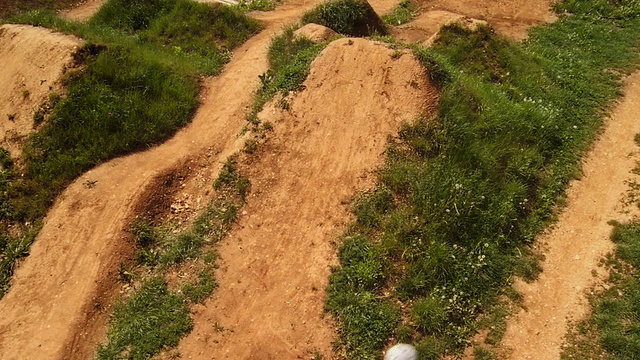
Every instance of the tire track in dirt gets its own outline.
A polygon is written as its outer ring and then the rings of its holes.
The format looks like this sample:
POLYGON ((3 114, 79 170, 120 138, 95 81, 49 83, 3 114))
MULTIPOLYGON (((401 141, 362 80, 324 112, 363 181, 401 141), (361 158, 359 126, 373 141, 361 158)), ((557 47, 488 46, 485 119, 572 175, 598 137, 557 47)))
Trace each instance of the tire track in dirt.
POLYGON ((616 107, 606 123, 604 131, 584 160, 582 178, 572 182, 567 192, 567 204, 559 216, 558 223, 538 240, 546 257, 542 264, 543 270, 538 280, 530 284, 518 281, 515 288, 524 295, 524 309, 508 320, 507 332, 501 344, 506 348, 505 357, 513 359, 533 359, 544 360, 559 359, 564 336, 567 332, 568 319, 580 320, 589 312, 589 305, 584 293, 598 280, 592 272, 598 270, 601 280, 604 274, 598 263, 605 254, 614 248, 609 238, 612 228, 608 223, 612 220, 627 221, 637 213, 637 207, 624 206, 624 200, 629 190, 628 181, 632 179, 638 180, 638 176, 631 173, 640 159, 640 153, 634 141, 634 135, 640 132, 640 73, 636 73, 626 79, 625 96, 616 107))
POLYGON ((283 6, 276 13, 279 17, 271 21, 266 29, 249 40, 234 52, 234 57, 220 76, 205 80, 205 97, 192 122, 167 142, 147 151, 116 159, 90 170, 69 186, 57 200, 45 219, 43 228, 30 250, 30 255, 19 266, 15 273, 11 289, 0 303, 0 359, 52 359, 85 358, 94 351, 96 343, 104 336, 104 326, 105 320, 103 315, 93 318, 96 303, 105 295, 99 292, 103 281, 114 278, 123 255, 131 252, 123 227, 133 215, 133 206, 154 177, 180 165, 191 158, 209 154, 212 168, 210 178, 214 178, 226 158, 244 144, 237 136, 246 122, 244 116, 252 101, 252 95, 259 82, 258 76, 267 70, 266 52, 271 37, 313 3, 309 2, 303 6, 295 2, 283 6), (89 182, 95 183, 94 187, 84 186, 89 182), (73 349, 72 343, 82 347, 73 349))
POLYGON ((210 300, 197 307, 194 331, 182 341, 178 350, 187 359, 279 359, 310 358, 317 352, 330 359, 334 330, 328 319, 323 319, 323 308, 331 265, 336 264, 334 243, 351 220, 349 201, 357 192, 371 186, 374 179, 366 173, 381 164, 388 136, 395 133, 403 120, 412 120, 426 107, 434 108, 438 93, 429 81, 422 65, 409 53, 400 57, 384 45, 361 39, 340 39, 331 43, 312 64, 310 75, 303 85, 304 90, 288 99, 288 111, 272 105, 260 114, 260 118, 273 124, 274 130, 257 159, 248 169, 252 183, 252 195, 243 210, 247 213, 219 248, 222 265, 217 277, 220 285, 210 300))

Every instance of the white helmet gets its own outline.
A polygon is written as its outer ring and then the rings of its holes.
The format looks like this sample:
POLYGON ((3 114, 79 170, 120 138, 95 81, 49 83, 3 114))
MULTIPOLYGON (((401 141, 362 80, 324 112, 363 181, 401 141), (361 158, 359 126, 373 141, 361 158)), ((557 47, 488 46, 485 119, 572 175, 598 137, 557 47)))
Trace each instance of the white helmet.
POLYGON ((416 349, 412 345, 400 343, 392 347, 387 351, 385 355, 384 360, 418 360, 418 353, 416 349))

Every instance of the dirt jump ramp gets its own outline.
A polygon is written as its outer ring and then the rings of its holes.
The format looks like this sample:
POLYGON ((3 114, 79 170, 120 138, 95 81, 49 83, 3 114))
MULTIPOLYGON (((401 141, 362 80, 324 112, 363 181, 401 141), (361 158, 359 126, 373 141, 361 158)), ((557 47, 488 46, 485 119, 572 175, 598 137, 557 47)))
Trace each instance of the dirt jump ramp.
POLYGON ((252 194, 237 227, 219 247, 222 265, 217 277, 220 285, 210 300, 196 309, 195 330, 180 343, 179 351, 185 359, 280 359, 309 358, 317 352, 329 359, 334 335, 333 327, 323 315, 325 292, 331 265, 336 264, 334 243, 350 221, 349 202, 358 191, 370 187, 374 181, 371 171, 381 164, 388 137, 396 132, 402 121, 413 120, 426 107, 435 105, 437 93, 420 63, 408 53, 399 56, 382 44, 362 39, 341 39, 331 43, 313 63, 302 91, 285 100, 289 105, 285 111, 273 103, 260 114, 260 118, 273 124, 274 131, 251 168, 252 194))

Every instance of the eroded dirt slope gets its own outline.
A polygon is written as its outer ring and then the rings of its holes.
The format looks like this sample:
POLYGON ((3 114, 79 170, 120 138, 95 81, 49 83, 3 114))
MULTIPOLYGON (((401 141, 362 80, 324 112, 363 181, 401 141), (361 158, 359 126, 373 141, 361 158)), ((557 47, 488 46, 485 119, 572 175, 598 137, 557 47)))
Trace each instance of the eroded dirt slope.
POLYGON ((83 42, 75 37, 53 32, 43 28, 21 25, 4 24, 0 28, 0 83, 2 87, 0 94, 0 145, 10 151, 13 157, 19 157, 24 137, 33 132, 34 124, 34 113, 49 97, 51 93, 59 93, 61 89, 60 79, 68 68, 73 66, 73 54, 83 42))
POLYGON ((524 309, 509 320, 507 332, 503 341, 506 356, 511 359, 533 359, 544 360, 559 359, 563 337, 567 331, 567 319, 580 320, 589 309, 584 293, 597 281, 592 271, 599 271, 598 262, 613 246, 609 238, 612 228, 608 223, 612 220, 627 221, 639 211, 636 207, 624 206, 630 180, 638 182, 638 176, 631 173, 640 159, 640 153, 634 141, 634 135, 640 132, 638 117, 640 110, 640 72, 627 79, 624 97, 607 122, 605 130, 585 160, 582 179, 572 182, 567 192, 568 196, 567 206, 560 215, 556 226, 539 239, 546 258, 542 264, 543 270, 538 280, 531 284, 517 283, 516 287, 524 296, 524 309))
POLYGON ((314 62, 303 91, 288 99, 290 109, 286 111, 271 105, 259 117, 274 124, 272 137, 251 167, 252 193, 238 227, 219 248, 223 266, 217 277, 220 285, 210 301, 197 309, 195 329, 180 345, 179 350, 186 359, 281 359, 310 358, 317 350, 328 359, 334 334, 328 320, 322 320, 326 286, 336 249, 331 245, 344 230, 350 220, 349 201, 357 191, 372 185, 368 172, 380 164, 388 136, 396 131, 403 120, 412 120, 426 106, 433 106, 437 98, 435 88, 430 84, 422 66, 408 53, 394 60, 392 51, 384 45, 361 39, 341 39, 330 44, 314 62))

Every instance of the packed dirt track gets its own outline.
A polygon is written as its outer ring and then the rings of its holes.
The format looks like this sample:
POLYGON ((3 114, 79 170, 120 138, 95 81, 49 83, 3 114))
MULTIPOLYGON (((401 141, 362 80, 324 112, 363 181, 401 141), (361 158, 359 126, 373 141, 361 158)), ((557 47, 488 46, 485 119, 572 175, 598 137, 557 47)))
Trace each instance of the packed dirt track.
POLYGON ((415 118, 426 106, 434 108, 437 98, 437 90, 430 84, 421 64, 410 53, 394 58, 394 51, 384 45, 361 39, 341 39, 331 43, 312 64, 310 74, 303 86, 304 90, 288 99, 290 110, 283 110, 271 105, 259 116, 274 125, 274 133, 249 170, 253 194, 244 209, 248 213, 240 219, 239 226, 220 248, 223 264, 218 277, 220 286, 211 299, 196 310, 196 324, 194 330, 179 346, 179 351, 185 358, 202 359, 281 359, 308 358, 317 352, 328 358, 334 336, 331 325, 323 316, 324 291, 335 255, 335 248, 331 245, 345 229, 349 219, 349 203, 354 194, 372 185, 371 177, 363 176, 380 164, 388 136, 397 130, 401 122, 415 118), (224 331, 215 331, 214 323, 220 325, 224 331))
POLYGON ((630 181, 638 181, 638 176, 632 173, 639 159, 639 150, 633 136, 640 132, 640 124, 637 115, 640 110, 640 72, 626 79, 625 95, 607 121, 605 130, 584 161, 582 178, 573 182, 567 192, 567 205, 560 215, 556 226, 538 240, 546 257, 542 264, 543 270, 538 280, 530 284, 519 282, 516 287, 524 296, 524 309, 510 319, 503 344, 506 349, 505 355, 512 359, 559 359, 564 337, 568 328, 568 320, 581 320, 590 309, 585 295, 598 279, 592 272, 599 270, 602 279, 602 268, 597 265, 605 254, 614 248, 610 238, 612 227, 608 222, 613 220, 624 222, 639 214, 636 206, 624 206, 630 181))
POLYGON ((0 63, 2 67, 0 71, 0 82, 3 90, 0 94, 0 135, 0 145, 10 151, 13 157, 19 157, 21 150, 21 146, 26 136, 34 131, 34 114, 39 106, 45 102, 51 94, 60 92, 62 88, 60 81, 67 69, 73 66, 73 54, 83 42, 79 39, 71 36, 51 32, 45 29, 22 25, 12 25, 8 24, 0 26, 0 63))
MULTIPOLYGON (((220 247, 222 266, 217 277, 220 285, 209 302, 195 308, 195 329, 178 347, 184 358, 243 358, 264 359, 308 357, 317 351, 331 357, 330 344, 335 335, 332 324, 322 317, 324 291, 336 249, 330 244, 340 236, 349 220, 348 202, 359 191, 371 187, 373 179, 368 174, 380 164, 388 135, 394 134, 401 121, 410 121, 424 109, 435 109, 437 96, 421 66, 408 53, 400 56, 382 45, 359 39, 342 39, 331 44, 314 63, 304 90, 287 98, 289 112, 271 104, 259 117, 274 124, 274 130, 249 174, 253 192, 235 229, 220 247), (214 322, 229 331, 213 332, 214 322)), ((86 173, 68 187, 51 208, 28 257, 17 267, 10 291, 0 302, 0 359, 84 359, 93 357, 97 344, 104 341, 108 314, 102 311, 117 296, 116 281, 118 264, 133 252, 125 229, 147 189, 154 184, 154 179, 186 164, 201 170, 187 181, 191 198, 204 198, 226 158, 243 147, 244 138, 239 137, 261 75, 267 70, 266 52, 271 38, 320 1, 293 0, 281 3, 275 11, 252 15, 266 22, 266 29, 233 52, 233 58, 220 76, 204 80, 202 103, 192 122, 169 141, 152 149, 107 162, 86 173)), ((97 9, 98 0, 89 0, 81 12, 69 12, 65 15, 82 21, 97 9)), ((65 44, 65 53, 50 52, 49 66, 81 43, 76 38, 65 44)), ((372 1, 372 6, 382 14, 394 8, 399 1, 372 1)), ((34 73, 33 79, 54 83, 60 74, 50 78, 34 73)), ((29 29, 43 33, 42 38, 62 36, 42 29, 29 29)), ((46 75, 59 74, 67 59, 46 75)), ((460 9, 465 16, 475 16, 460 9)), ((22 96, 19 90, 11 95, 22 96)))

